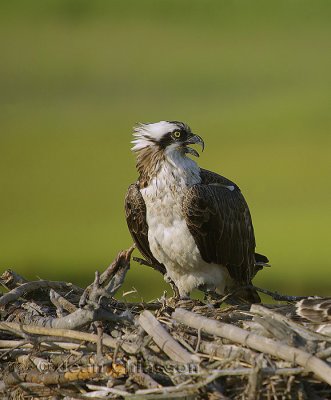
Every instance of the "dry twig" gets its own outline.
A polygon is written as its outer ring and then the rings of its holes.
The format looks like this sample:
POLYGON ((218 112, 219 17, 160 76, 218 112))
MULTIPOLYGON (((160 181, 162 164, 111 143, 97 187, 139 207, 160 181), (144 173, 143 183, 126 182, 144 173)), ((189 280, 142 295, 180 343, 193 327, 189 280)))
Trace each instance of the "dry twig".
POLYGON ((253 334, 235 326, 227 324, 197 315, 189 311, 182 309, 176 309, 172 316, 176 320, 196 329, 201 329, 210 334, 222 337, 246 346, 258 351, 278 357, 282 359, 301 366, 314 373, 330 385, 331 385, 331 367, 321 360, 310 354, 299 349, 282 344, 274 340, 253 334))
MULTIPOLYGON (((294 322, 291 317, 295 308, 290 305, 251 306, 251 310, 245 305, 217 308, 223 298, 211 304, 193 300, 179 303, 174 300, 149 303, 131 303, 125 299, 114 299, 114 295, 123 282, 130 265, 132 248, 119 254, 112 264, 102 274, 96 273, 94 281, 85 291, 70 284, 44 281, 29 282, 9 269, 0 278, 0 282, 11 291, 0 298, 2 308, 0 326, 0 395, 5 398, 42 397, 49 400, 53 397, 73 399, 96 398, 121 398, 136 400, 195 398, 231 400, 318 398, 331 398, 331 366, 326 363, 331 361, 330 339, 325 335, 311 330, 300 321, 294 322), (172 315, 174 303, 177 308, 172 315)), ((324 326, 323 333, 331 327, 324 326)))
POLYGON ((185 363, 199 363, 200 359, 197 355, 191 354, 186 350, 182 347, 173 338, 166 330, 149 311, 146 310, 140 314, 139 322, 143 329, 152 337, 155 342, 172 360, 185 363))

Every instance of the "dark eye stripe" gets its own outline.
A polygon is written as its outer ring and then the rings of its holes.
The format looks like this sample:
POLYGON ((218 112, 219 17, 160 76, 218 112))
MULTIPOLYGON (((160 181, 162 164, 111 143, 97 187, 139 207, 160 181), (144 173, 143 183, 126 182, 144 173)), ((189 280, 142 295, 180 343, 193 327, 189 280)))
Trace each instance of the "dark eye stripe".
POLYGON ((161 148, 164 149, 175 141, 179 139, 182 141, 182 140, 186 140, 188 133, 184 130, 180 129, 176 129, 175 131, 167 133, 168 134, 164 135, 158 143, 161 148), (173 137, 174 132, 179 132, 181 133, 180 137, 177 138, 173 137))
POLYGON ((173 140, 171 136, 171 133, 167 133, 169 134, 164 135, 159 142, 160 143, 158 143, 161 148, 164 149, 173 142, 173 140))

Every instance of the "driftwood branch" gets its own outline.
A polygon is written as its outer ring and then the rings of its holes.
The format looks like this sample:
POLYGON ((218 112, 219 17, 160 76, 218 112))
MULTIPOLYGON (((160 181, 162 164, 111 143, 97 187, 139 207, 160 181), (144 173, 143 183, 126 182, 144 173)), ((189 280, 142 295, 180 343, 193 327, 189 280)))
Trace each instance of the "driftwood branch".
POLYGON ((53 385, 75 381, 79 380, 89 380, 99 375, 98 371, 92 369, 80 368, 79 370, 72 372, 58 373, 60 372, 49 372, 46 374, 42 372, 31 372, 18 374, 16 373, 10 373, 4 377, 4 383, 9 386, 12 386, 24 382, 28 382, 47 385, 53 385))
POLYGON ((135 246, 132 246, 131 248, 125 251, 120 252, 116 259, 112 262, 108 268, 100 275, 97 272, 96 274, 94 282, 86 288, 79 302, 79 306, 82 307, 88 303, 92 303, 92 305, 98 304, 102 298, 109 298, 113 296, 122 284, 124 280, 126 274, 130 267, 130 258, 135 246))
MULTIPOLYGON (((42 281, 30 282, 13 271, 7 270, 0 278, 0 283, 10 291, 0 298, 1 309, 0 332, 0 397, 9 398, 41 397, 49 400, 53 397, 82 398, 122 398, 134 400, 193 398, 244 400, 263 398, 276 398, 280 393, 287 398, 331 398, 331 339, 326 335, 331 326, 311 324, 294 318, 296 311, 295 304, 259 305, 235 305, 219 308, 220 304, 230 299, 217 297, 217 301, 179 301, 175 298, 169 299, 164 295, 160 301, 134 303, 129 301, 130 293, 114 298, 129 269, 133 247, 120 253, 103 273, 96 272, 94 281, 84 290, 63 282, 42 281)), ((285 300, 297 300, 295 296, 285 296, 285 300)))
POLYGON ((16 287, 9 292, 4 295, 0 298, 0 308, 4 308, 8 304, 24 296, 30 292, 40 289, 60 289, 70 291, 72 290, 80 294, 82 290, 78 287, 70 283, 65 282, 55 281, 40 280, 36 281, 28 282, 16 287))
MULTIPOLYGON (((23 337, 25 334, 41 336, 51 336, 54 342, 62 338, 66 339, 73 340, 90 343, 97 344, 99 339, 98 335, 89 333, 66 329, 50 328, 43 327, 31 325, 21 325, 17 323, 9 322, 0 322, 0 331, 17 332, 17 333, 21 332, 23 337)), ((127 353, 133 353, 136 351, 136 347, 134 345, 116 340, 108 335, 104 335, 103 338, 102 345, 113 349, 117 349, 120 345, 127 353)), ((34 342, 33 336, 31 336, 31 342, 34 342)), ((26 341, 23 341, 22 344, 26 343, 26 341)))
POLYGON ((101 307, 97 307, 93 309, 78 309, 70 314, 63 317, 56 318, 51 316, 47 317, 31 315, 27 313, 21 317, 22 322, 27 324, 29 323, 40 326, 59 329, 79 329, 85 326, 90 324, 95 321, 130 321, 129 317, 125 315, 121 316, 116 314, 101 307))
POLYGON ((197 315, 189 311, 182 309, 176 309, 172 316, 177 321, 196 329, 200 329, 210 334, 222 337, 232 341, 246 346, 250 348, 282 359, 301 366, 315 374, 326 382, 331 385, 331 368, 325 362, 310 354, 302 350, 282 344, 274 340, 251 333, 232 325, 227 324, 197 315))
POLYGON ((10 269, 8 269, 1 274, 0 278, 0 282, 3 286, 9 290, 13 289, 16 287, 28 282, 29 281, 14 271, 10 269))
POLYGON ((155 342, 172 360, 185 363, 196 363, 200 362, 200 357, 191 354, 180 345, 167 331, 150 312, 147 310, 140 314, 139 318, 139 322, 142 328, 152 337, 155 342))
POLYGON ((72 313, 76 311, 77 309, 77 307, 65 298, 58 293, 53 289, 51 289, 49 295, 51 302, 58 308, 60 308, 66 310, 67 312, 72 313))
POLYGON ((306 340, 312 341, 329 340, 324 336, 312 331, 305 327, 295 322, 289 318, 282 314, 276 312, 272 309, 267 308, 257 304, 253 304, 251 307, 250 312, 256 315, 259 315, 265 319, 269 320, 273 320, 287 327, 286 331, 288 336, 289 328, 298 335, 299 335, 306 340))
MULTIPOLYGON (((17 323, 11 322, 0 322, 0 330, 10 332, 15 331, 25 333, 32 335, 42 335, 63 338, 80 340, 86 342, 97 343, 98 339, 97 335, 68 329, 50 328, 31 325, 21 325, 17 323)), ((103 345, 113 348, 117 348, 118 342, 114 339, 108 337, 104 339, 103 345)))

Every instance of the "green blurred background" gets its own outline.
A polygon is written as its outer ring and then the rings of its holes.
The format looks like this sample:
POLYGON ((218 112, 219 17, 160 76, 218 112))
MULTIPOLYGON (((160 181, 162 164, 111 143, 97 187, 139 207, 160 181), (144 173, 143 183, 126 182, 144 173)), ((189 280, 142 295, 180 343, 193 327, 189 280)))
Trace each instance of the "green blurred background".
MULTIPOLYGON (((257 242, 257 250, 269 256, 273 267, 260 273, 255 284, 290 294, 331 294, 330 278, 331 120, 331 1, 222 1, 216 0, 140 1, 60 0, 21 1, 11 0, 0 2, 0 270, 10 267, 30 278, 69 280, 82 285, 92 280, 96 269, 102 270, 120 250, 131 245, 123 210, 123 201, 127 187, 136 177, 134 156, 130 153, 131 128, 137 121, 150 122, 166 119, 186 121, 205 140, 206 149, 199 161, 201 166, 218 172, 232 179, 241 187, 252 212, 257 242)), ((139 293, 132 297, 149 299, 160 295, 166 286, 157 273, 133 263, 123 291, 135 287, 139 293)))

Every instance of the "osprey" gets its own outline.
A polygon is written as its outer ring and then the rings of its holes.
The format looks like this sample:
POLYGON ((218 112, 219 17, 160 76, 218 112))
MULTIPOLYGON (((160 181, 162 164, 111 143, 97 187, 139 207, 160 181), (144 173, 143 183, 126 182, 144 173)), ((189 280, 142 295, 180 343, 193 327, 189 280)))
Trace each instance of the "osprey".
POLYGON ((177 121, 161 121, 157 123, 138 124, 134 129, 133 151, 136 155, 139 177, 137 182, 130 185, 125 200, 126 219, 129 229, 138 249, 148 262, 160 270, 166 272, 166 277, 175 284, 181 298, 186 298, 194 288, 204 288, 224 295, 236 289, 236 298, 251 302, 261 301, 255 290, 247 287, 258 270, 262 268, 269 261, 265 256, 255 253, 255 242, 253 226, 248 206, 238 186, 228 179, 213 172, 201 168, 188 155, 199 156, 198 152, 189 146, 193 144, 201 145, 204 150, 204 140, 192 132, 188 125, 177 121))

